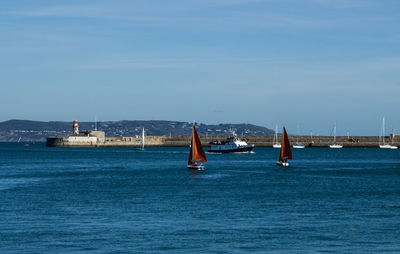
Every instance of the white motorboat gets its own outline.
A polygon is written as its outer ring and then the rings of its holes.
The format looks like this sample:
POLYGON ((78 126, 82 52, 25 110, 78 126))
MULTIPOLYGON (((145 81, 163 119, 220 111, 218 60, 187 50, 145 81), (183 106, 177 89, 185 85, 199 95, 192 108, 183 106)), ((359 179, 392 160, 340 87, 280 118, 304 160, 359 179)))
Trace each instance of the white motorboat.
POLYGON ((250 153, 254 147, 254 144, 250 145, 249 145, 244 141, 239 138, 235 132, 232 132, 233 136, 232 137, 228 137, 226 141, 214 141, 210 142, 208 148, 208 152, 213 153, 250 153))

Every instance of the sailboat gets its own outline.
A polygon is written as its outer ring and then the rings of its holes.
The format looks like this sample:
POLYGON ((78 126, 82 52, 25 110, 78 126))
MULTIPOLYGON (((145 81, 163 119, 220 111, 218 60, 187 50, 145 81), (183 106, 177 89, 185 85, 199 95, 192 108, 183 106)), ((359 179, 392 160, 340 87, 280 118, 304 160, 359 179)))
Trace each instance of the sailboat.
POLYGON ((281 144, 279 143, 278 142, 278 127, 276 124, 275 129, 275 133, 273 141, 273 148, 281 148, 281 144))
POLYGON ((390 149, 391 147, 391 145, 390 144, 386 144, 385 139, 385 119, 383 116, 382 123, 381 138, 382 143, 379 144, 379 147, 383 149, 390 149))
POLYGON ((395 135, 394 130, 392 127, 392 132, 391 136, 392 142, 390 149, 398 149, 398 147, 394 145, 394 141, 395 135))
POLYGON ((343 148, 343 145, 336 142, 336 121, 334 124, 334 131, 333 129, 334 135, 334 139, 333 143, 328 146, 331 148, 337 148, 335 149, 339 148, 343 148))
POLYGON ((204 170, 205 168, 201 163, 207 162, 206 156, 201 143, 200 139, 198 135, 195 127, 195 123, 193 123, 192 132, 192 136, 190 148, 189 158, 187 168, 192 169, 200 170, 204 170))
POLYGON ((300 143, 299 142, 299 125, 297 125, 297 133, 296 144, 292 146, 294 147, 292 148, 305 148, 305 145, 300 143))
POLYGON ((144 150, 145 142, 145 131, 143 127, 142 131, 141 144, 141 150, 144 150))
POLYGON ((285 127, 283 127, 282 139, 282 143, 280 153, 279 158, 277 162, 277 165, 288 167, 289 165, 288 160, 292 160, 292 154, 288 137, 285 127))
POLYGON ((310 144, 309 142, 308 147, 312 147, 314 143, 313 138, 313 134, 311 130, 310 133, 310 144))

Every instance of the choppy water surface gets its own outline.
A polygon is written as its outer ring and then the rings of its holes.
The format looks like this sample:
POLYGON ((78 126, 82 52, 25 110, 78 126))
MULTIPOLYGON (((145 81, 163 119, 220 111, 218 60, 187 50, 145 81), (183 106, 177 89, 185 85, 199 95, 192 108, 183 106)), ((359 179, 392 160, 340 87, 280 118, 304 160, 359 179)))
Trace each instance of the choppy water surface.
POLYGON ((193 172, 186 169, 188 148, 147 148, 144 152, 129 148, 47 148, 42 144, 36 144, 26 147, 20 144, 2 144, 0 146, 0 252, 35 253, 55 253, 74 252, 78 253, 141 252, 165 253, 318 252, 375 252, 379 251, 400 252, 400 151, 379 149, 329 149, 319 148, 294 150, 294 160, 289 168, 280 168, 275 165, 279 150, 270 148, 256 148, 254 154, 208 154, 207 170, 203 172, 193 172))

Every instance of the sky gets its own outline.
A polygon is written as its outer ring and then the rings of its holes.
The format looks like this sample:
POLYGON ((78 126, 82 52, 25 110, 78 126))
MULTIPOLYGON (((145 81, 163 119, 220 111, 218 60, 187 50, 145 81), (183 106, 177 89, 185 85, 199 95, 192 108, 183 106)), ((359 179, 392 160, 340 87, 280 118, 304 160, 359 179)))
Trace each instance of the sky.
POLYGON ((19 119, 50 121, 86 121, 129 120, 170 120, 207 123, 249 123, 272 128, 285 125, 288 132, 329 136, 336 121, 338 135, 379 135, 383 116, 386 120, 387 133, 392 127, 400 133, 399 95, 400 88, 400 1, 394 0, 149 0, 142 1, 130 0, 95 1, 83 0, 0 0, 0 121, 19 119))

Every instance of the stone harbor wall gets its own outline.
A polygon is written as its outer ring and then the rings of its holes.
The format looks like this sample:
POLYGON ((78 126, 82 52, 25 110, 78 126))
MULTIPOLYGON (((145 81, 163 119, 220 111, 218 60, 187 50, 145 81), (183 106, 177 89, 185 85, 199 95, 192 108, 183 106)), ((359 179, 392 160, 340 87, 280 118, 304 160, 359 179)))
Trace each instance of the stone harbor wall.
MULTIPOLYGON (((98 142, 74 142, 68 141, 68 137, 48 137, 46 145, 52 147, 72 147, 76 146, 95 147, 125 147, 123 146, 133 147, 140 146, 141 138, 139 137, 101 137, 98 142)), ((190 136, 146 136, 145 141, 145 146, 162 147, 185 146, 189 146, 191 138, 190 136)), ((351 137, 343 136, 336 137, 337 142, 342 144, 345 147, 379 147, 379 136, 355 136, 351 137)), ((292 145, 298 142, 303 144, 307 147, 328 147, 333 141, 333 137, 327 136, 316 136, 312 138, 309 136, 289 136, 289 140, 292 145)), ((241 138, 249 144, 255 144, 256 147, 271 147, 273 143, 273 136, 248 136, 241 138)), ((209 142, 216 140, 226 140, 226 136, 201 136, 200 138, 203 145, 207 146, 209 142)), ((400 146, 400 136, 396 136, 394 139, 394 145, 400 146)), ((385 138, 386 142, 391 144, 391 139, 389 136, 385 138)), ((278 137, 279 143, 282 137, 278 137)))

